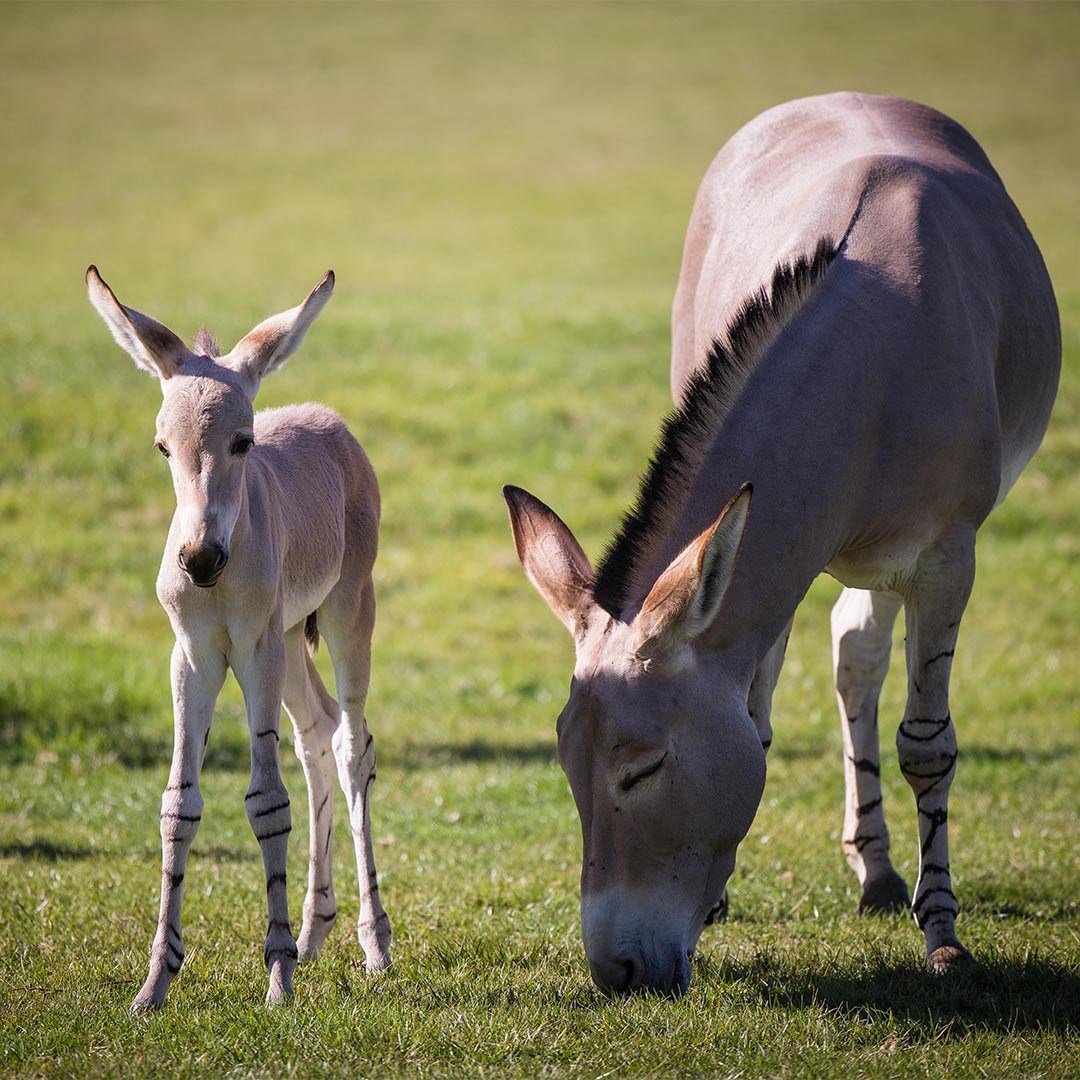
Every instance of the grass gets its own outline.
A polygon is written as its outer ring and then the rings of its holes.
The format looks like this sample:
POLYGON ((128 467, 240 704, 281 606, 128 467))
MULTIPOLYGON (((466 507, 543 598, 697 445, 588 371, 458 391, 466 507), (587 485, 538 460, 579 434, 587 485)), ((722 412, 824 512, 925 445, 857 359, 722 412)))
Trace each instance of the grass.
MULTIPOLYGON (((1080 458, 1080 230, 1075 213, 1076 5, 129 6, 0 6, 0 233, 0 582, 0 1068, 6 1075, 384 1073, 1065 1076, 1080 1073, 1078 854, 1080 458), (769 787, 732 884, 732 920, 706 933, 692 991, 683 1001, 606 1001, 590 987, 577 924, 578 819, 554 754, 554 723, 569 672, 570 642, 520 576, 497 487, 512 480, 551 500, 595 555, 630 498, 667 399, 667 319, 691 197, 710 157, 737 125, 779 100, 847 86, 926 99, 969 125, 998 167, 1044 250, 1061 304, 1067 361, 1055 418, 1041 454, 981 536, 979 577, 956 660, 954 706, 963 754, 949 822, 964 937, 981 962, 971 976, 936 983, 920 973, 921 940, 908 920, 861 921, 839 847, 842 788, 826 619, 837 585, 818 581, 800 614, 777 699, 769 787), (156 811, 169 760, 168 629, 152 585, 173 502, 164 466, 150 447, 158 391, 113 345, 85 299, 81 272, 93 260, 125 299, 188 334, 202 321, 231 341, 268 313, 293 305, 331 264, 340 286, 300 355, 263 387, 262 404, 322 399, 345 414, 378 467, 385 501, 371 721, 381 753, 373 810, 384 897, 396 930, 395 970, 375 982, 363 977, 350 927, 339 926, 318 965, 298 971, 296 1007, 270 1013, 262 1008, 262 867, 243 812, 247 737, 235 684, 223 693, 204 779, 207 808, 189 869, 185 916, 188 959, 163 1014, 132 1022, 126 1009, 144 974, 159 882, 156 811)), ((915 818, 886 736, 883 776, 898 865, 912 878, 915 818)), ((295 797, 297 833, 290 856, 293 911, 299 910, 306 814, 295 797)), ((352 870, 339 842, 338 878, 343 914, 356 904, 352 870)), ((900 716, 900 680, 889 681, 881 715, 900 716)), ((284 776, 295 796, 303 779, 290 753, 284 776)))

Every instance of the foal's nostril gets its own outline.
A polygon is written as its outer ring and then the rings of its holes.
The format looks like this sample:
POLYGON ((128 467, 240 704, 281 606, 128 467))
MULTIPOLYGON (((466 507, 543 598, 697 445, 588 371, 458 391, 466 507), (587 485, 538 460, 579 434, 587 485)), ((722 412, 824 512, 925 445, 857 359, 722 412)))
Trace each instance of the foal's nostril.
POLYGON ((226 564, 228 560, 228 553, 223 548, 219 548, 217 554, 214 567, 215 571, 221 570, 226 564))
POLYGON ((177 559, 179 567, 185 570, 187 569, 186 550, 182 545, 178 551, 177 559))

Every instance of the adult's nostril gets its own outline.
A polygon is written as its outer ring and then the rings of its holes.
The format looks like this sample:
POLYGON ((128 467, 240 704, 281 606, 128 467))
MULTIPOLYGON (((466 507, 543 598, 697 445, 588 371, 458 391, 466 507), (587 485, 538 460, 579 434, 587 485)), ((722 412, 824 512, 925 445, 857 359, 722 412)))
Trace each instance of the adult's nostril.
POLYGON ((214 568, 215 571, 221 570, 226 564, 229 557, 224 548, 218 548, 214 568))
POLYGON ((182 546, 179 549, 177 557, 178 564, 182 569, 187 570, 186 549, 182 546))
POLYGON ((633 951, 628 950, 609 957, 590 959, 590 969, 594 981, 599 988, 607 993, 624 994, 633 992, 641 987, 644 977, 644 962, 640 955, 633 951))

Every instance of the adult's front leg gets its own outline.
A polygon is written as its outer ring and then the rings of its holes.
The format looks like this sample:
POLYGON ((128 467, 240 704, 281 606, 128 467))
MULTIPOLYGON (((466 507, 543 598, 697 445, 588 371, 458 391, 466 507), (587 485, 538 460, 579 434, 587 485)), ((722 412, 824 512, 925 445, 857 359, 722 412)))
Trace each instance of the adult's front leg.
POLYGON ((268 920, 264 949, 264 958, 269 978, 267 1004, 283 1004, 293 993, 292 981, 298 953, 289 920, 286 881, 286 856, 291 823, 290 801, 281 777, 278 748, 279 730, 286 665, 283 635, 279 623, 268 628, 250 650, 239 651, 231 662, 243 693, 248 719, 251 749, 251 778, 245 801, 247 816, 260 846, 265 871, 268 920))
POLYGON ((960 907, 951 885, 947 824, 949 792, 957 760, 957 742, 949 704, 949 688, 952 660, 962 616, 974 581, 974 530, 960 528, 921 555, 907 605, 908 703, 896 740, 901 769, 916 798, 920 844, 920 873, 911 910, 926 939, 928 968, 938 974, 970 962, 970 956, 957 938, 955 924, 960 907))
POLYGON ((180 970, 184 957, 181 923, 182 894, 188 854, 201 819, 203 804, 199 779, 215 703, 225 677, 226 665, 224 657, 215 650, 200 651, 195 644, 188 642, 186 648, 178 640, 173 649, 171 663, 171 680, 174 709, 174 746, 170 776, 161 801, 160 828, 162 843, 162 879, 159 918, 151 949, 149 973, 131 1008, 137 1012, 160 1008, 164 1002, 169 985, 180 970))

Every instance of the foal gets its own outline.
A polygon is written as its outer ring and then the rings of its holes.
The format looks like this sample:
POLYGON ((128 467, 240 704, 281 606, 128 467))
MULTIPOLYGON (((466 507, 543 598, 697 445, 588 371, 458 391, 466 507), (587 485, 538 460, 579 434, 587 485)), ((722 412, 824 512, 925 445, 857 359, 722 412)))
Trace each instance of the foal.
POLYGON ((93 265, 87 271, 88 296, 117 341, 142 369, 159 378, 163 395, 154 446, 169 461, 177 502, 157 581, 157 593, 175 632, 171 671, 175 723, 174 758, 160 813, 163 865, 160 911, 147 980, 132 1005, 135 1011, 159 1008, 184 958, 180 916, 186 861, 204 807, 199 779, 216 699, 231 666, 244 695, 251 741, 251 780, 244 804, 264 859, 268 912, 264 957, 269 976, 268 1003, 279 1004, 291 996, 295 962, 316 956, 336 919, 330 851, 334 770, 346 797, 359 870, 361 909, 358 934, 370 972, 389 966, 390 924, 379 899, 370 828, 368 789, 375 776, 375 753, 364 715, 375 610, 372 571, 377 549, 380 502, 376 479, 368 458, 337 413, 315 404, 252 412, 261 380, 295 352, 334 288, 330 271, 301 304, 258 325, 223 357, 209 333, 200 330, 192 352, 164 325, 120 303, 93 265), (294 723, 294 746, 308 785, 310 814, 309 875, 299 941, 291 933, 286 894, 286 850, 291 827, 290 804, 279 770, 278 731, 282 702, 294 723), (311 658, 321 629, 329 646, 340 704, 326 690, 311 658))

